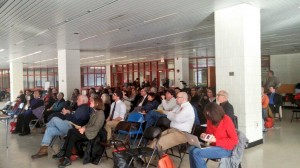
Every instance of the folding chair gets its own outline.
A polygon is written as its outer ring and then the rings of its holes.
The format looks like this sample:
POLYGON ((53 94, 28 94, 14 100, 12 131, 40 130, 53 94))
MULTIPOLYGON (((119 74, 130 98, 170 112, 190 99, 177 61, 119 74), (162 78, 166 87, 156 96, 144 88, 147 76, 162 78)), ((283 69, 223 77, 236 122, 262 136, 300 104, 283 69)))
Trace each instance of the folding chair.
POLYGON ((43 113, 45 109, 45 106, 40 106, 42 107, 39 107, 33 110, 34 115, 35 114, 38 114, 37 119, 34 119, 30 121, 29 125, 32 131, 35 127, 36 129, 36 127, 39 122, 40 127, 43 127, 45 123, 44 122, 43 117, 43 113))
POLYGON ((162 132, 170 128, 170 124, 171 122, 168 118, 164 117, 160 117, 162 118, 159 118, 155 125, 155 126, 160 128, 162 131, 162 132))
POLYGON ((298 119, 296 120, 300 119, 300 117, 297 116, 299 115, 297 115, 299 112, 300 114, 300 100, 295 100, 296 107, 294 108, 292 112, 294 113, 292 113, 291 122, 294 120, 292 119, 298 119), (295 115, 297 117, 294 118, 294 114, 297 114, 295 115))
POLYGON ((235 166, 239 165, 238 166, 238 168, 242 168, 241 164, 243 156, 244 151, 245 149, 248 145, 249 140, 248 139, 245 135, 245 134, 238 130, 237 129, 238 140, 239 138, 238 143, 234 148, 230 157, 226 158, 218 158, 208 159, 207 158, 206 163, 210 160, 214 161, 219 163, 218 167, 221 167, 221 161, 222 159, 226 159, 235 158, 233 159, 237 161, 231 162, 231 164, 235 166))
MULTIPOLYGON (((135 149, 129 149, 125 152, 128 153, 131 157, 131 159, 129 164, 128 167, 131 165, 135 157, 136 158, 143 158, 145 163, 148 163, 147 164, 146 168, 148 168, 155 153, 156 153, 159 158, 158 152, 158 148, 157 145, 161 135, 162 131, 159 127, 151 126, 146 129, 140 141, 139 142, 138 147, 135 149), (155 141, 155 147, 153 148, 147 147, 149 141, 155 141), (149 157, 150 155, 150 158, 148 162, 147 162, 146 157, 149 157), (141 142, 144 140, 144 143, 141 142)), ((156 167, 158 166, 154 165, 152 165, 156 167)))
POLYGON ((120 121, 117 125, 113 132, 111 139, 107 142, 102 142, 99 144, 105 147, 105 150, 102 156, 102 157, 104 156, 108 159, 113 159, 110 157, 108 157, 107 153, 107 149, 114 145, 116 145, 116 142, 121 142, 125 144, 130 144, 129 140, 130 140, 129 134, 126 134, 126 136, 122 138, 119 138, 119 131, 129 132, 131 128, 131 123, 129 122, 124 121, 120 121), (115 135, 118 134, 117 136, 115 135))
POLYGON ((136 136, 134 140, 133 145, 136 143, 137 138, 139 134, 143 134, 142 123, 143 125, 144 120, 144 116, 142 114, 138 113, 134 113, 136 112, 132 113, 128 116, 127 122, 133 123, 131 124, 131 128, 129 132, 123 130, 119 130, 118 133, 121 134, 129 134, 130 139, 134 134, 136 136))

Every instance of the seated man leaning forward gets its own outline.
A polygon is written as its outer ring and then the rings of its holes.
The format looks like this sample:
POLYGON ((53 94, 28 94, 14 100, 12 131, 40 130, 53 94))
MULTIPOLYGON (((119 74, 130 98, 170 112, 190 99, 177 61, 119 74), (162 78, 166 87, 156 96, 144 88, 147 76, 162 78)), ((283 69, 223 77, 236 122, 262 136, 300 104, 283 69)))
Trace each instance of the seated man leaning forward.
MULTIPOLYGON (((176 100, 177 104, 181 106, 175 110, 168 113, 167 116, 168 119, 171 120, 170 129, 165 130, 162 134, 160 139, 158 143, 158 149, 161 150, 166 150, 180 144, 188 142, 187 141, 185 134, 185 132, 191 133, 195 118, 195 115, 194 110, 192 106, 188 101, 188 97, 187 93, 183 92, 179 92, 177 95, 176 100)), ((154 141, 150 143, 150 147, 154 148, 155 143, 154 141)))
POLYGON ((88 101, 88 97, 84 95, 80 95, 77 100, 78 107, 73 115, 72 113, 64 108, 63 107, 62 114, 66 116, 66 120, 63 120, 57 117, 53 117, 46 125, 47 127, 44 135, 42 141, 40 149, 37 154, 31 156, 33 160, 34 159, 40 158, 48 155, 48 147, 52 140, 54 136, 58 135, 62 135, 63 136, 67 135, 69 129, 73 128, 72 124, 80 126, 82 126, 86 125, 89 120, 90 116, 90 114, 93 110, 87 105, 88 101))
POLYGON ((175 97, 176 97, 175 92, 176 91, 169 89, 171 90, 167 90, 165 94, 161 96, 162 100, 162 103, 158 106, 157 110, 152 110, 147 113, 145 117, 146 122, 146 128, 147 128, 153 125, 157 122, 160 117, 167 117, 167 114, 171 111, 176 109, 177 108, 178 108, 175 97))
POLYGON ((111 109, 110 114, 107 119, 106 122, 105 128, 107 132, 107 140, 110 140, 111 136, 112 129, 114 129, 120 121, 123 121, 125 117, 126 111, 126 105, 121 101, 123 97, 123 95, 122 91, 118 90, 113 93, 113 97, 112 97, 114 101, 111 105, 111 109))

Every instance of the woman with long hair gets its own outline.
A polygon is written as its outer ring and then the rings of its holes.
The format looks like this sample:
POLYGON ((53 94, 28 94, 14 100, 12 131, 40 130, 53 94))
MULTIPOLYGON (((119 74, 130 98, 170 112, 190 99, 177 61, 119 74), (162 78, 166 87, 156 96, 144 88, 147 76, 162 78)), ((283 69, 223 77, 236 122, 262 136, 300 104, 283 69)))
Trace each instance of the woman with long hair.
POLYGON ((100 129, 103 127, 105 119, 103 109, 104 109, 103 100, 98 97, 95 98, 92 98, 90 102, 90 106, 93 110, 93 111, 90 116, 90 118, 88 122, 85 126, 82 127, 74 125, 75 128, 69 130, 65 141, 63 147, 59 150, 61 151, 52 157, 55 159, 59 159, 63 158, 64 159, 62 163, 57 167, 62 168, 71 165, 71 161, 70 158, 72 154, 72 149, 76 143, 76 142, 81 141, 86 141, 94 139, 97 135, 100 129))
POLYGON ((233 123, 230 117, 226 115, 222 107, 212 102, 207 104, 204 110, 204 113, 207 119, 207 126, 206 133, 201 133, 200 138, 207 142, 211 147, 204 148, 192 147, 189 149, 189 153, 190 167, 193 168, 207 168, 206 162, 204 158, 212 159, 213 158, 221 158, 230 157, 234 148, 238 142, 238 136, 233 123))

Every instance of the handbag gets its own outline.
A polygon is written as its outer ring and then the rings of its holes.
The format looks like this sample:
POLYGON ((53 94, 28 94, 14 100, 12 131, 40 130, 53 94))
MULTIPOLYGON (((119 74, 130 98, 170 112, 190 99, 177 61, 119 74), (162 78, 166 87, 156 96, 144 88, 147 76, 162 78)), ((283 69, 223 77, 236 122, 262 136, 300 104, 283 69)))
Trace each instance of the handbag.
POLYGON ((266 128, 271 128, 275 125, 274 124, 273 118, 268 117, 268 119, 267 117, 264 124, 266 128))
MULTIPOLYGON (((114 166, 114 168, 129 168, 129 167, 129 164, 132 157, 127 151, 130 147, 131 146, 127 145, 121 141, 119 140, 111 140, 111 144, 115 145, 114 146, 114 150, 112 151, 114 166)), ((131 167, 133 167, 134 166, 130 166, 131 167)))
POLYGON ((169 156, 170 155, 164 154, 163 154, 158 162, 158 168, 174 168, 176 167, 173 161, 169 156))

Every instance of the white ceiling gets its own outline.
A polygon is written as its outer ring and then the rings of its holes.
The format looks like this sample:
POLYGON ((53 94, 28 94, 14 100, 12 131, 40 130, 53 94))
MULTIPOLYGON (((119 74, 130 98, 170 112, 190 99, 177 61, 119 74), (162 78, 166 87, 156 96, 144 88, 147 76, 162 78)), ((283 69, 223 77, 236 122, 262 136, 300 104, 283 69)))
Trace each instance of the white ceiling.
POLYGON ((173 58, 177 56, 191 57, 200 56, 214 56, 214 11, 242 3, 248 3, 261 8, 262 54, 279 54, 300 52, 300 0, 294 0, 170 0, 91 0, 87 1, 79 0, 0 0, 0 49, 6 49, 0 55, 0 68, 8 68, 8 61, 21 57, 15 61, 20 61, 29 67, 34 66, 56 66, 57 60, 57 48, 81 49, 81 58, 87 58, 81 60, 82 65, 116 64, 165 58, 173 58))

